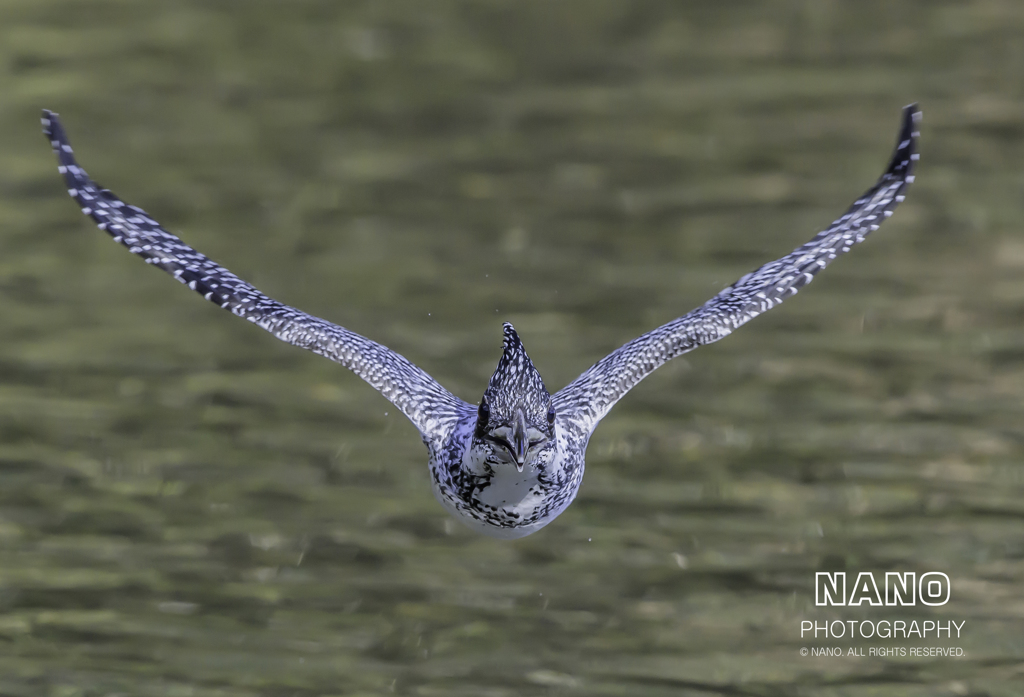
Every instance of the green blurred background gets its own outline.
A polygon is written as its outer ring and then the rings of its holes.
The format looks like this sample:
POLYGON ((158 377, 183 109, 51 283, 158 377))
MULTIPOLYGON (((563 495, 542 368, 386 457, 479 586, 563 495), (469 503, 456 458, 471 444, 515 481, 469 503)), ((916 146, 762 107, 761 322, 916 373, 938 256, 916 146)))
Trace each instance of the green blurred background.
POLYGON ((1019 225, 1024 184, 1024 4, 1018 0, 697 2, 580 0, 325 2, 2 0, 0 21, 0 695, 489 695, 1014 695, 1024 683, 1024 405, 1024 240, 1019 225), (481 538, 448 519, 430 492, 425 452, 414 429, 382 397, 339 366, 284 344, 197 297, 96 232, 67 197, 37 120, 42 107, 61 112, 80 160, 95 178, 270 295, 390 345, 474 403, 499 357, 501 321, 512 320, 550 388, 558 388, 619 344, 696 306, 744 273, 808 240, 876 179, 891 152, 902 106, 919 99, 924 112, 918 179, 893 219, 797 297, 723 341, 668 364, 627 396, 595 432, 578 502, 541 533, 514 543, 481 538), (815 570, 944 571, 952 580, 952 602, 937 609, 814 608, 815 570), (800 621, 841 618, 966 620, 961 640, 815 641, 800 638, 800 621), (960 645, 961 659, 800 657, 800 647, 910 645, 960 645))

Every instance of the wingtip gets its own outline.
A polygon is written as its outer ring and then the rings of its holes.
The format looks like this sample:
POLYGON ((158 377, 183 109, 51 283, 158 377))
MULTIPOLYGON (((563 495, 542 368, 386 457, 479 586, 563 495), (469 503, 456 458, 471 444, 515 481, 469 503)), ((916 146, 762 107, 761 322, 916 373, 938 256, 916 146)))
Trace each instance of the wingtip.
POLYGON ((48 109, 42 109, 41 122, 44 135, 46 135, 48 139, 52 139, 55 126, 59 125, 58 114, 48 109))
POLYGON ((916 130, 916 126, 921 122, 923 113, 919 106, 919 102, 913 102, 903 108, 904 123, 913 130, 916 130))
POLYGON ((901 122, 897 139, 897 144, 885 173, 886 175, 899 177, 910 183, 914 181, 913 172, 914 164, 920 159, 917 150, 917 142, 920 135, 918 128, 922 113, 916 101, 903 107, 901 122))
POLYGON ((57 113, 47 109, 43 109, 41 119, 43 133, 57 157, 60 173, 65 174, 68 167, 77 166, 71 146, 57 113))
POLYGON ((43 109, 41 119, 42 129, 44 134, 51 143, 56 150, 59 144, 66 140, 60 119, 57 113, 47 109, 43 109))

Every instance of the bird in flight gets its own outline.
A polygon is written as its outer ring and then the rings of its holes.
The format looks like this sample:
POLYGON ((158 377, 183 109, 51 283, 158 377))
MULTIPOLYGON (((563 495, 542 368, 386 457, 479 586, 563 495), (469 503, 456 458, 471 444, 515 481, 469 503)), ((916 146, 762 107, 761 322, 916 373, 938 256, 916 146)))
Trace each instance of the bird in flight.
POLYGON ((457 519, 485 535, 511 540, 537 532, 564 511, 576 496, 584 473, 585 452, 592 432, 615 403, 646 376, 672 358, 719 339, 793 295, 836 258, 878 228, 903 199, 908 184, 912 182, 921 113, 915 103, 904 108, 895 151, 882 176, 843 215, 809 241, 792 252, 749 273, 698 308, 631 341, 597 362, 564 388, 551 395, 511 323, 504 323, 502 356, 477 406, 459 399, 403 356, 350 330, 278 302, 192 248, 144 212, 97 185, 77 163, 57 114, 43 110, 42 124, 72 198, 97 225, 134 254, 169 273, 208 300, 262 328, 282 340, 340 363, 379 391, 415 425, 428 449, 433 491, 442 505, 457 519))

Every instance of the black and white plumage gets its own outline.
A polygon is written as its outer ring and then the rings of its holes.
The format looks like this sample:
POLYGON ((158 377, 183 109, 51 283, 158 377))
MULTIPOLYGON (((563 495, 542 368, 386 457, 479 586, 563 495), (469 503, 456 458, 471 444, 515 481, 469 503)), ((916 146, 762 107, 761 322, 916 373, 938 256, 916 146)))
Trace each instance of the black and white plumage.
POLYGON ((879 181, 852 204, 848 211, 808 243, 744 276, 700 307, 628 343, 601 360, 560 391, 551 396, 511 324, 504 324, 504 351, 478 407, 462 401, 401 355, 356 333, 273 300, 172 235, 139 208, 127 204, 93 182, 75 160, 63 128, 54 112, 43 111, 42 127, 55 152, 70 195, 99 227, 148 263, 158 266, 209 300, 263 328, 279 338, 342 364, 383 394, 414 423, 427 447, 435 496, 455 517, 486 535, 511 539, 535 532, 559 515, 574 500, 583 476, 585 451, 591 434, 613 405, 641 380, 670 359, 717 340, 798 292, 823 268, 879 227, 900 203, 913 176, 920 112, 914 104, 905 107, 895 153, 879 181))

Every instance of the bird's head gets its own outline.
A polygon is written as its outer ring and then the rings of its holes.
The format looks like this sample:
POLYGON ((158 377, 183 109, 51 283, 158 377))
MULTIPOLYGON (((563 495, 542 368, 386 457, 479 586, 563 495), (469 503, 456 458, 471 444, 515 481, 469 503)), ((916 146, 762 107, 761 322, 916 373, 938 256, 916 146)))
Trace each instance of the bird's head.
POLYGON ((474 438, 488 446, 498 462, 514 464, 521 473, 526 464, 535 462, 540 454, 548 449, 554 440, 555 414, 550 396, 540 375, 533 365, 512 325, 505 322, 503 354, 480 402, 474 438))

